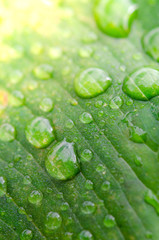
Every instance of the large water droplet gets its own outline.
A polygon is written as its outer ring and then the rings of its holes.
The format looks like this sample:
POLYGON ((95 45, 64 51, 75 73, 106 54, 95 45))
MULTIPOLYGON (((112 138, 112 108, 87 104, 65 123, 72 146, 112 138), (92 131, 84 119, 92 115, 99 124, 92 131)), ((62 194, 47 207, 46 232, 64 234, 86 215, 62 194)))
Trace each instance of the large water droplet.
POLYGON ((118 96, 117 96, 113 98, 110 102, 109 106, 113 109, 118 109, 122 106, 123 102, 123 100, 118 96))
POLYGON ((15 128, 11 125, 7 123, 3 124, 0 126, 0 140, 7 142, 10 142, 14 140, 15 138, 15 128))
POLYGON ((111 215, 107 215, 104 219, 103 224, 104 222, 104 226, 108 227, 106 228, 111 228, 115 226, 116 222, 115 223, 115 218, 111 215))
POLYGON ((45 112, 50 112, 53 108, 53 101, 49 98, 45 98, 41 101, 40 105, 40 109, 45 112))
POLYGON ((56 179, 63 180, 67 180, 73 178, 79 171, 79 166, 75 152, 74 147, 72 143, 68 143, 64 138, 64 140, 54 145, 49 152, 46 159, 45 164, 46 168, 50 175, 56 179))
POLYGON ((145 35, 143 39, 143 46, 146 52, 147 53, 153 58, 158 61, 159 61, 159 28, 156 28, 152 30, 145 35))
POLYGON ((49 120, 42 117, 36 117, 32 122, 27 125, 26 130, 26 137, 31 144, 37 148, 43 148, 49 145, 55 138, 52 126, 51 127, 49 120))
POLYGON ((81 161, 86 162, 88 162, 92 159, 93 155, 92 151, 88 149, 84 149, 83 152, 82 152, 80 157, 81 161))
POLYGON ((129 128, 130 140, 131 140, 136 143, 141 143, 145 142, 147 137, 147 133, 142 129, 138 127, 134 126, 130 126, 129 128))
POLYGON ((43 198, 43 194, 39 191, 35 190, 31 192, 28 198, 28 201, 33 204, 37 205, 40 204, 43 198))
POLYGON ((1 176, 0 177, 0 197, 2 197, 7 191, 7 183, 5 178, 1 176))
POLYGON ((78 236, 78 240, 94 240, 93 236, 89 231, 83 230, 78 236))
POLYGON ((146 101, 158 95, 159 95, 159 71, 151 68, 142 68, 133 73, 124 80, 123 87, 123 91, 129 96, 134 99, 138 100, 142 100, 146 101))
POLYGON ((112 80, 106 72, 100 69, 96 68, 90 68, 84 71, 75 78, 74 85, 77 95, 83 98, 91 98, 96 96, 104 92, 111 85, 112 81, 112 80))
POLYGON ((86 202, 83 202, 81 210, 84 214, 90 214, 94 213, 96 209, 96 205, 92 202, 88 201, 84 201, 86 202))
POLYGON ((94 13, 97 24, 102 31, 111 36, 122 38, 120 37, 125 37, 129 34, 131 25, 136 15, 137 5, 133 4, 131 0, 119 0, 121 1, 113 0, 96 0, 95 2, 94 13))
POLYGON ((21 234, 20 239, 23 240, 31 240, 33 238, 33 234, 31 230, 25 229, 21 234))
POLYGON ((42 64, 38 66, 33 70, 33 72, 35 76, 36 77, 40 79, 45 80, 49 79, 53 77, 53 73, 54 71, 53 67, 47 64, 42 64))
POLYGON ((144 198, 146 202, 152 206, 153 208, 154 206, 154 208, 159 215, 159 201, 155 194, 150 190, 148 190, 145 194, 145 198, 144 198))
POLYGON ((87 124, 91 123, 93 120, 92 115, 91 114, 87 112, 83 112, 80 116, 79 118, 82 123, 87 124))
POLYGON ((55 212, 49 212, 46 218, 46 220, 45 225, 47 229, 51 230, 55 230, 59 228, 61 226, 62 220, 61 216, 57 213, 55 212))

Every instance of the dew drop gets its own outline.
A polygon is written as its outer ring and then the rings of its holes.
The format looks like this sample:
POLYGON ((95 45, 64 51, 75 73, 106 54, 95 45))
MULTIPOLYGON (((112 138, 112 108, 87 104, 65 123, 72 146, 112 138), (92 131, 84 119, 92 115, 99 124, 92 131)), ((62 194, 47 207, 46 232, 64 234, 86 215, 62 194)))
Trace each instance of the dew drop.
POLYGON ((123 100, 118 96, 117 96, 113 98, 110 102, 109 106, 113 109, 118 109, 122 106, 123 102, 123 100))
POLYGON ((33 204, 37 205, 40 204, 43 198, 43 194, 39 191, 35 190, 31 192, 28 198, 28 201, 33 204))
POLYGON ((51 99, 49 98, 45 98, 41 101, 40 105, 40 109, 45 112, 49 112, 52 111, 53 107, 53 103, 51 99))
POLYGON ((35 76, 36 77, 42 80, 46 80, 52 78, 53 76, 53 74, 54 70, 52 66, 47 64, 42 64, 38 66, 33 70, 33 72, 35 76))
POLYGON ((81 232, 80 233, 78 236, 78 240, 94 240, 93 235, 88 231, 84 230, 81 232))
POLYGON ((83 112, 80 116, 79 118, 82 123, 87 124, 91 123, 93 120, 92 115, 91 114, 87 112, 83 112))
POLYGON ((57 59, 61 58, 63 52, 61 48, 59 47, 54 47, 50 48, 48 52, 50 57, 53 59, 57 59))
POLYGON ((49 152, 46 159, 45 164, 47 170, 50 175, 56 179, 61 180, 67 180, 72 178, 77 175, 77 174, 79 171, 79 166, 75 152, 73 144, 68 142, 64 139, 64 140, 54 145, 49 152))
POLYGON ((97 33, 92 32, 88 32, 85 34, 84 35, 82 39, 83 42, 86 43, 92 43, 97 41, 98 37, 96 34, 97 33))
POLYGON ((145 49, 146 53, 150 55, 151 57, 159 62, 159 28, 156 28, 152 30, 145 35, 143 39, 143 48, 145 49))
POLYGON ((72 237, 73 233, 67 232, 66 231, 64 239, 67 240, 72 240, 72 237))
POLYGON ((25 101, 24 95, 19 91, 13 91, 13 92, 9 97, 9 102, 11 106, 18 107, 23 105, 25 101))
POLYGON ((27 125, 25 133, 26 133, 26 137, 29 142, 34 146, 37 148, 43 148, 48 146, 55 138, 53 129, 48 120, 42 117, 37 117, 27 125))
POLYGON ((118 1, 114 0, 97 0, 95 3, 94 10, 94 14, 96 22, 98 26, 102 31, 111 36, 114 37, 120 38, 125 37, 129 34, 131 26, 132 23, 136 15, 137 5, 133 4, 131 0, 122 0, 118 1))
POLYGON ((9 76, 9 80, 12 84, 16 84, 20 82, 21 81, 23 77, 23 73, 19 70, 16 70, 12 72, 11 76, 9 76))
POLYGON ((110 182, 108 181, 106 181, 102 183, 101 188, 102 191, 109 191, 110 189, 110 182))
POLYGON ((66 202, 64 203, 62 203, 60 209, 62 210, 60 211, 64 211, 68 210, 69 206, 70 205, 66 202))
POLYGON ((96 209, 96 205, 92 202, 88 201, 84 201, 86 202, 83 202, 82 207, 81 209, 82 213, 87 214, 93 214, 94 213, 96 209))
POLYGON ((110 228, 114 227, 116 225, 115 218, 111 215, 107 215, 104 219, 103 223, 105 227, 110 228))
POLYGON ((79 56, 83 58, 89 58, 93 53, 93 49, 92 48, 88 46, 84 46, 83 48, 80 48, 79 52, 79 56))
POLYGON ((134 161, 136 165, 136 166, 141 167, 143 164, 141 157, 137 156, 134 161))
POLYGON ((86 180, 85 187, 87 190, 92 190, 93 188, 93 182, 89 180, 86 180))
POLYGON ((46 218, 46 220, 45 224, 46 228, 50 230, 54 230, 58 229, 61 225, 62 223, 62 219, 61 217, 58 213, 54 212, 49 212, 46 218))
POLYGON ((99 172, 105 173, 106 170, 104 165, 100 164, 96 167, 96 171, 99 172))
POLYGON ((70 119, 68 120, 67 120, 65 124, 66 128, 71 129, 74 127, 74 122, 70 119))
POLYGON ((147 137, 147 133, 142 129, 138 127, 134 126, 130 126, 129 128, 129 132, 130 136, 129 135, 130 140, 131 140, 136 143, 143 143, 145 142, 147 137))
POLYGON ((7 191, 7 182, 5 178, 1 176, 0 177, 0 198, 1 196, 2 198, 3 194, 4 196, 7 191))
POLYGON ((147 239, 152 239, 153 236, 151 232, 147 231, 145 236, 146 236, 147 239))
POLYGON ((139 100, 147 101, 156 96, 159 95, 159 71, 156 70, 151 68, 142 68, 133 73, 124 80, 123 87, 123 91, 129 96, 134 99, 139 100))
POLYGON ((145 201, 149 204, 156 210, 157 214, 159 214, 159 201, 155 194, 150 190, 148 190, 145 194, 145 198, 144 196, 145 201))
POLYGON ((91 98, 97 96, 102 93, 106 91, 112 83, 112 79, 109 77, 108 73, 100 69, 96 68, 89 68, 81 73, 77 76, 76 77, 74 83, 75 90, 78 96, 84 98, 91 98))
POLYGON ((80 160, 84 162, 88 162, 92 159, 93 155, 92 151, 88 149, 84 149, 82 153, 81 152, 80 160))
POLYGON ((15 128, 13 126, 7 123, 3 124, 0 126, 0 140, 7 142, 10 142, 14 140, 15 138, 15 133, 16 135, 15 128))
POLYGON ((99 100, 100 101, 95 102, 95 107, 98 108, 102 107, 103 105, 103 101, 99 100))
POLYGON ((31 184, 31 180, 30 176, 25 176, 23 182, 26 186, 27 185, 31 184))
POLYGON ((33 234, 31 230, 26 229, 21 233, 20 240, 31 240, 33 238, 33 234))

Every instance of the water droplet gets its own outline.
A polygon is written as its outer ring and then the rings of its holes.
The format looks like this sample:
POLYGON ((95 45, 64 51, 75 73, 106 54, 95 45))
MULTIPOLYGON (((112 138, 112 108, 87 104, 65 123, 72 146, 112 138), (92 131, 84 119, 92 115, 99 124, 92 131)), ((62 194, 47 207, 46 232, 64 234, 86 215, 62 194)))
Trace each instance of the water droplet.
POLYGON ((54 70, 52 66, 47 64, 42 64, 38 66, 33 70, 33 72, 35 76, 36 77, 40 79, 45 80, 49 79, 53 77, 53 74, 54 70))
POLYGON ((81 152, 80 160, 84 162, 88 162, 92 159, 93 155, 92 151, 88 149, 84 149, 82 153, 81 152))
POLYGON ((151 232, 147 231, 145 236, 146 236, 147 239, 152 239, 153 236, 151 232))
POLYGON ((133 100, 132 99, 128 99, 126 102, 126 105, 129 106, 133 105, 133 100))
POLYGON ((74 85, 77 95, 83 98, 91 98, 96 96, 104 92, 108 89, 112 82, 112 80, 106 72, 100 69, 96 68, 89 68, 81 73, 75 78, 74 85))
POLYGON ((42 117, 36 117, 32 122, 27 125, 26 130, 26 137, 29 142, 34 146, 37 148, 43 148, 48 146, 55 138, 52 126, 51 127, 50 122, 46 119, 42 117))
POLYGON ((19 91, 15 91, 10 95, 9 96, 9 102, 11 106, 18 107, 23 105, 25 101, 24 95, 19 91))
POLYGON ((90 214, 94 213, 96 209, 96 205, 94 203, 89 201, 85 201, 82 205, 81 211, 85 214, 90 214))
POLYGON ((98 37, 96 34, 97 33, 92 32, 88 32, 85 34, 84 35, 82 39, 83 42, 86 43, 92 43, 97 41, 98 37))
POLYGON ((104 219, 103 223, 105 227, 106 226, 107 228, 111 228, 115 226, 116 225, 115 218, 111 215, 107 215, 104 219))
POLYGON ((64 211, 68 210, 69 206, 70 205, 66 202, 64 203, 62 203, 60 209, 62 210, 60 211, 64 211))
POLYGON ((80 233, 78 236, 78 240, 94 240, 93 235, 88 231, 84 230, 81 232, 80 233))
POLYGON ((7 123, 6 124, 2 124, 0 127, 0 140, 7 142, 10 142, 14 140, 15 138, 15 128, 11 125, 7 123))
POLYGON ((122 38, 120 37, 125 37, 129 34, 131 25, 136 15, 137 5, 133 4, 131 0, 121 0, 120 2, 115 0, 109 0, 105 1, 101 0, 97 0, 95 3, 94 12, 96 22, 100 29, 107 34, 113 37, 122 38))
POLYGON ((91 123, 93 120, 92 115, 91 114, 87 112, 83 112, 80 116, 79 118, 82 123, 87 124, 91 123))
POLYGON ((159 43, 158 45, 159 41, 159 28, 154 28, 156 29, 153 29, 144 36, 143 41, 143 46, 146 52, 147 53, 153 58, 158 61, 159 61, 159 43))
POLYGON ((158 104, 156 105, 152 104, 154 105, 151 105, 150 110, 151 108, 151 112, 154 117, 158 122, 159 120, 159 105, 158 104))
POLYGON ((141 167, 143 163, 142 164, 142 160, 141 157, 137 156, 134 161, 136 165, 136 166, 141 167))
POLYGON ((63 52, 61 48, 59 47, 52 47, 51 49, 50 47, 48 54, 49 52, 49 56, 53 59, 57 59, 61 58, 63 52))
POLYGON ((31 192, 28 198, 28 201, 33 204, 37 204, 36 205, 40 204, 43 198, 43 194, 39 191, 35 190, 31 192))
POLYGON ((145 142, 147 137, 147 133, 142 129, 138 127, 134 126, 130 126, 129 128, 130 140, 131 140, 136 143, 141 143, 145 142))
POLYGON ((46 220, 45 224, 46 228, 50 230, 54 230, 58 229, 61 225, 62 223, 62 219, 61 217, 58 213, 54 212, 49 212, 46 218, 46 220))
POLYGON ((97 172, 101 172, 105 173, 106 170, 104 165, 100 164, 99 164, 96 169, 97 172))
POLYGON ((108 181, 106 181, 102 183, 101 188, 102 191, 109 191, 110 189, 110 182, 108 181))
POLYGON ((123 102, 123 100, 118 96, 117 96, 113 98, 110 102, 109 106, 113 109, 118 109, 122 106, 123 102))
POLYGON ((53 108, 53 103, 51 99, 49 98, 45 98, 41 101, 40 105, 40 109, 45 112, 50 112, 53 108))
POLYGON ((56 179, 61 180, 67 180, 73 178, 79 171, 79 166, 75 152, 74 147, 72 143, 68 143, 64 138, 64 140, 54 145, 49 152, 47 156, 47 158, 45 162, 46 168, 50 175, 56 179))
POLYGON ((20 239, 23 240, 31 240, 33 238, 33 234, 31 230, 25 229, 21 234, 20 239))
POLYGON ((31 180, 30 176, 25 176, 23 180, 23 182, 26 186, 27 185, 31 184, 31 180))
POLYGON ((145 194, 145 198, 144 196, 145 201, 153 207, 154 207, 154 208, 159 215, 159 201, 155 194, 150 190, 148 190, 145 194))
POLYGON ((67 120, 65 124, 66 128, 71 129, 74 127, 74 124, 72 120, 70 119, 68 120, 67 120))
POLYGON ((142 100, 147 101, 156 96, 159 95, 159 71, 156 70, 151 68, 142 68, 137 71, 133 73, 124 80, 123 87, 123 91, 129 96, 134 99, 138 100, 142 100))
POLYGON ((125 72, 126 70, 126 66, 122 65, 118 68, 122 71, 120 72, 125 72))
POLYGON ((100 100, 96 102, 95 105, 96 108, 99 108, 103 106, 103 101, 100 100))
POLYGON ((92 48, 88 46, 84 46, 83 48, 80 48, 79 52, 79 56, 83 58, 87 58, 91 56, 93 53, 93 49, 92 48))
POLYGON ((15 72, 14 70, 10 76, 9 75, 9 80, 12 84, 16 84, 20 82, 21 81, 23 77, 23 73, 21 71, 17 70, 15 70, 15 72))
POLYGON ((102 117, 104 113, 103 111, 99 111, 98 113, 98 117, 102 117))
POLYGON ((1 176, 0 177, 0 197, 2 197, 7 191, 7 183, 5 178, 1 176))
POLYGON ((67 240, 72 240, 72 237, 73 233, 67 232, 66 231, 64 239, 67 240))
POLYGON ((85 187, 87 190, 92 190, 93 188, 93 182, 89 180, 86 180, 85 187))
POLYGON ((78 101, 75 99, 69 99, 70 104, 73 106, 77 106, 78 105, 78 101))

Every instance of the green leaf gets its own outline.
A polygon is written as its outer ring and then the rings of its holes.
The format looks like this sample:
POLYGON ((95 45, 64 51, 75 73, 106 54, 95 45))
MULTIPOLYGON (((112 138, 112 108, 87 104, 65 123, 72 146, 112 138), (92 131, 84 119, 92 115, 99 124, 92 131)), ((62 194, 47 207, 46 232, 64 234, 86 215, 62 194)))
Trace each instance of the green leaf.
MULTIPOLYGON (((7 0, 1 1, 0 22, 1 39, 0 44, 0 192, 0 240, 45 240, 144 240, 148 239, 159 240, 159 163, 158 159, 159 137, 159 124, 158 120, 159 110, 158 83, 157 40, 150 39, 151 46, 145 46, 144 36, 148 37, 150 32, 158 27, 159 5, 158 0, 137 0, 138 10, 135 20, 136 10, 130 25, 128 15, 124 26, 120 26, 123 18, 131 2, 122 0, 120 7, 110 8, 109 15, 106 19, 109 29, 105 29, 103 18, 96 24, 97 19, 94 11, 94 1, 86 0, 33 0, 7 0), (146 72, 141 72, 132 83, 132 75, 142 69, 155 69, 155 77, 146 72), (129 89, 131 94, 123 87, 124 80, 129 78, 129 89), (142 78, 146 74, 146 81, 143 87, 142 78), (126 38, 114 38, 110 36, 124 37, 126 38)), ((100 5, 96 15, 104 12, 100 5)), ((96 6, 99 1, 95 1, 96 6)))

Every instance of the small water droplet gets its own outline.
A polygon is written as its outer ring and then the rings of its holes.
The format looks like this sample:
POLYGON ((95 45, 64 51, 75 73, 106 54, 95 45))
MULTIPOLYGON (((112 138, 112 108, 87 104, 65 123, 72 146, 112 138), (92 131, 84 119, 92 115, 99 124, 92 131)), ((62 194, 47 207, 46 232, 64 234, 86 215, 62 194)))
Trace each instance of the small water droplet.
POLYGON ((133 103, 133 99, 129 99, 126 101, 126 105, 129 106, 133 105, 134 101, 133 103))
POLYGON ((102 107, 103 105, 103 101, 99 100, 100 101, 95 102, 95 107, 98 108, 102 107))
POLYGON ((37 148, 43 148, 48 146, 55 138, 53 129, 48 120, 42 117, 37 117, 27 125, 25 133, 26 133, 26 137, 29 142, 34 146, 37 148))
POLYGON ((109 191, 110 189, 110 182, 108 181, 106 181, 102 183, 101 188, 102 191, 109 191))
POLYGON ((129 96, 134 99, 138 100, 142 100, 147 101, 156 96, 159 95, 159 71, 156 70, 151 68, 142 68, 133 73, 124 80, 123 87, 123 91, 129 96))
POLYGON ((38 55, 42 53, 43 51, 43 47, 42 43, 38 42, 37 42, 33 44, 32 43, 30 50, 31 53, 35 55, 38 55))
POLYGON ((132 23, 136 15, 137 5, 133 4, 131 0, 122 0, 118 1, 114 0, 109 0, 105 1, 101 0, 97 0, 95 3, 94 10, 95 19, 100 29, 107 34, 113 37, 122 38, 120 37, 125 37, 129 34, 131 26, 132 23))
POLYGON ((156 210, 157 214, 159 214, 159 201, 155 194, 150 190, 148 190, 145 194, 145 198, 144 196, 145 201, 149 204, 156 210))
POLYGON ((46 218, 45 224, 46 228, 50 230, 54 230, 58 229, 61 225, 62 223, 62 219, 60 215, 56 212, 49 212, 46 218))
POLYGON ((117 96, 113 98, 110 102, 109 106, 113 109, 118 109, 122 106, 123 102, 123 100, 118 96, 117 96))
POLYGON ((106 91, 110 86, 112 84, 112 80, 109 76, 108 73, 100 69, 96 68, 89 68, 81 73, 75 78, 74 85, 77 95, 83 98, 91 98, 97 96, 102 93, 106 91))
POLYGON ((15 135, 16 135, 15 129, 11 124, 5 123, 6 124, 2 124, 0 127, 0 140, 7 142, 10 142, 14 140, 15 139, 15 135))
POLYGON ((18 83, 22 80, 23 77, 23 73, 19 70, 14 70, 16 71, 12 71, 12 73, 9 77, 9 81, 13 84, 17 84, 18 83))
POLYGON ((19 91, 13 91, 11 95, 9 95, 9 102, 11 106, 18 107, 23 105, 25 101, 24 95, 19 91))
POLYGON ((136 165, 136 166, 141 167, 143 164, 141 157, 137 156, 134 161, 136 165))
POLYGON ((70 205, 66 202, 64 203, 62 203, 60 209, 62 210, 60 211, 64 211, 68 210, 69 206, 70 205))
POLYGON ((86 43, 92 43, 97 41, 98 37, 96 34, 97 33, 92 32, 88 32, 85 34, 84 35, 82 39, 83 42, 86 43))
POLYGON ((23 180, 23 182, 26 186, 27 185, 31 184, 31 180, 30 176, 25 176, 23 180))
POLYGON ((45 112, 48 112, 52 111, 53 107, 53 103, 52 99, 48 98, 44 98, 41 102, 40 105, 40 109, 45 112))
POLYGON ((93 182, 89 180, 86 180, 85 187, 87 190, 92 190, 93 188, 93 182))
POLYGON ((159 61, 159 43, 158 45, 159 39, 159 28, 154 28, 156 29, 153 29, 144 36, 143 41, 143 48, 145 49, 146 53, 147 53, 153 58, 158 61, 159 61))
POLYGON ((74 147, 72 143, 68 143, 64 138, 64 140, 54 145, 49 152, 46 159, 45 164, 46 168, 50 175, 56 179, 61 180, 67 180, 73 178, 79 171, 79 166, 75 152, 74 147))
POLYGON ((82 213, 87 214, 93 214, 94 213, 96 209, 96 205, 92 202, 88 201, 84 201, 86 202, 83 202, 82 207, 81 209, 82 213))
POLYGON ((61 58, 63 51, 60 47, 53 47, 51 48, 50 48, 48 52, 50 57, 53 59, 57 59, 61 58))
POLYGON ((70 104, 73 106, 77 106, 78 105, 78 101, 75 99, 69 99, 70 104))
POLYGON ((153 236, 151 232, 147 231, 145 236, 146 236, 147 239, 152 239, 153 236))
POLYGON ((66 128, 71 129, 74 127, 74 122, 70 119, 68 120, 67 120, 65 124, 66 128))
POLYGON ((104 165, 100 164, 99 164, 96 169, 97 172, 100 172, 105 173, 106 170, 104 165))
POLYGON ((1 176, 0 177, 0 198, 1 196, 2 198, 3 194, 4 196, 7 191, 7 182, 5 178, 1 176))
POLYGON ((72 237, 73 233, 67 232, 66 231, 64 239, 67 240, 72 240, 72 237))
POLYGON ((84 149, 82 153, 81 152, 80 160, 84 162, 88 162, 92 159, 93 155, 92 151, 88 149, 84 149))
POLYGON ((145 142, 147 137, 147 133, 142 129, 138 127, 134 126, 130 126, 129 128, 130 140, 131 140, 136 143, 141 143, 145 142))
POLYGON ((94 240, 93 235, 88 231, 84 230, 81 232, 80 233, 78 236, 78 240, 94 240))
POLYGON ((42 64, 38 66, 33 70, 33 72, 35 76, 36 77, 42 80, 46 80, 52 78, 53 76, 53 74, 54 70, 52 66, 47 64, 42 64))
POLYGON ((33 234, 31 230, 25 229, 21 234, 20 239, 23 240, 31 240, 33 238, 33 234))
POLYGON ((125 72, 126 70, 126 66, 122 65, 118 68, 122 71, 120 72, 125 72))
POLYGON ((28 201, 33 204, 39 205, 41 202, 43 198, 43 194, 39 191, 35 190, 31 192, 28 198, 28 201))
POLYGON ((79 118, 82 123, 87 124, 91 123, 93 120, 92 115, 91 114, 87 112, 83 112, 80 116, 79 118))
POLYGON ((116 225, 115 218, 111 215, 107 215, 104 219, 103 223, 105 227, 106 226, 107 228, 111 228, 115 226, 116 225))
POLYGON ((80 48, 79 52, 79 56, 83 58, 87 58, 91 56, 93 53, 93 49, 89 46, 85 46, 82 48, 80 48))

